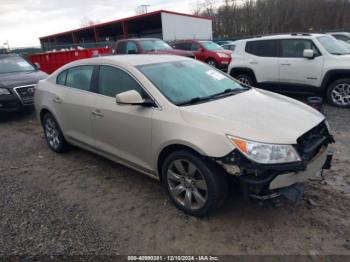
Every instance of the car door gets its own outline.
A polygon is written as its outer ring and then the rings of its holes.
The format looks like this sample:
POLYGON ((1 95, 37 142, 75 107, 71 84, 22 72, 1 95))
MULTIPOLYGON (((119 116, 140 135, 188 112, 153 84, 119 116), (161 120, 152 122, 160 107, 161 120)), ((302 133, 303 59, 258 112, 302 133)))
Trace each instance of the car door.
POLYGON ((151 159, 149 152, 151 152, 151 132, 152 116, 154 108, 150 107, 145 107, 137 105, 123 105, 117 104, 115 96, 120 93, 131 90, 136 90, 145 98, 147 94, 136 79, 125 71, 119 68, 113 66, 101 65, 99 69, 98 80, 98 94, 95 109, 97 113, 94 117, 93 124, 93 131, 95 136, 98 149, 106 153, 116 159, 140 169, 147 171, 152 170, 151 159))
POLYGON ((279 68, 277 54, 278 56, 278 44, 277 40, 259 40, 255 41, 248 41, 246 44, 245 51, 247 54, 247 59, 248 67, 254 71, 255 76, 258 83, 279 83, 279 68))
POLYGON ((281 48, 279 61, 280 71, 280 80, 281 84, 289 84, 293 89, 293 85, 317 86, 316 87, 321 85, 321 80, 323 64, 323 57, 320 52, 314 44, 311 39, 281 39, 280 44, 281 48), (314 50, 315 57, 312 59, 304 58, 303 53, 305 49, 310 49, 314 50))
POLYGON ((60 94, 60 95, 53 98, 53 102, 56 108, 56 112, 60 115, 59 119, 64 130, 65 136, 69 139, 84 145, 95 147, 95 141, 92 132, 92 116, 93 106, 95 103, 95 94, 91 92, 92 78, 95 66, 91 65, 84 65, 71 68, 61 73, 58 80, 60 84, 65 86, 64 90, 60 94))

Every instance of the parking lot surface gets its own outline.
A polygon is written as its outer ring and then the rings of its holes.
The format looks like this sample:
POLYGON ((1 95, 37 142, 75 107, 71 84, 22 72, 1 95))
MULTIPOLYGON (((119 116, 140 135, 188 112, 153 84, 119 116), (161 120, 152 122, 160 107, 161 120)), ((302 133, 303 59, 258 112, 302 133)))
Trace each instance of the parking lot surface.
POLYGON ((214 254, 350 254, 350 110, 333 108, 326 106, 325 111, 337 142, 334 146, 335 156, 332 169, 325 172, 325 181, 315 180, 307 183, 306 192, 302 202, 298 207, 283 201, 282 206, 275 207, 269 203, 245 202, 233 189, 224 206, 208 218, 199 219, 185 215, 171 204, 160 183, 123 166, 119 165, 83 150, 75 148, 64 154, 57 154, 51 151, 46 144, 42 130, 33 113, 8 114, 0 116, 0 231, 2 235, 0 239, 0 255, 21 254, 214 254))

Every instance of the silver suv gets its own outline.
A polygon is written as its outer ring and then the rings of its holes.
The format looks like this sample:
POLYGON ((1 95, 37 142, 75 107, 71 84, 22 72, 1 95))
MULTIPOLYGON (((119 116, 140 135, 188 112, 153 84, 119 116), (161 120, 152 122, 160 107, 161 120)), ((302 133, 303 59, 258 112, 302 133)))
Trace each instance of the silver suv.
POLYGON ((250 196, 263 199, 280 195, 329 166, 331 159, 327 152, 328 144, 332 142, 324 116, 307 105, 283 96, 253 88, 246 88, 225 74, 206 64, 185 57, 165 55, 124 55, 80 60, 64 66, 38 84, 35 95, 35 102, 38 118, 42 123, 48 145, 54 152, 63 152, 71 144, 93 152, 134 169, 161 181, 168 190, 170 197, 177 207, 189 214, 197 216, 207 215, 224 201, 227 191, 228 179, 233 178, 240 181, 250 196))

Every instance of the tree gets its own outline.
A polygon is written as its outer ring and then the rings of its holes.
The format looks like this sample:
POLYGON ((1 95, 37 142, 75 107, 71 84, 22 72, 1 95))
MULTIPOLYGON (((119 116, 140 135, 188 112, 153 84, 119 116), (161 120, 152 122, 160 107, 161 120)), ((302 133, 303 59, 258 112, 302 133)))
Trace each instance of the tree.
POLYGON ((85 27, 94 25, 100 22, 96 20, 94 21, 91 19, 85 16, 81 18, 80 21, 80 27, 85 27))
POLYGON ((209 16, 213 18, 213 32, 215 38, 237 38, 265 34, 298 32, 321 31, 346 30, 350 31, 350 0, 226 0, 222 1, 216 0, 203 0, 198 2, 193 12, 195 14, 209 16))

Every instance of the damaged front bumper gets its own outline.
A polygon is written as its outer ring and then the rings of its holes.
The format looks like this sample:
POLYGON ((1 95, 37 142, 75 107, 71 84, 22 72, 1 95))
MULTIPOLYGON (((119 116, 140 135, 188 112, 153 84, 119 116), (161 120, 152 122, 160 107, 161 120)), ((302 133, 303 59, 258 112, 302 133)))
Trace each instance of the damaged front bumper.
POLYGON ((289 195, 289 199, 298 202, 301 194, 302 196, 303 191, 299 185, 309 179, 314 177, 319 174, 325 169, 330 169, 333 156, 333 153, 325 146, 320 149, 319 153, 308 162, 304 161, 296 163, 273 165, 265 165, 249 162, 239 151, 235 151, 225 158, 216 160, 225 170, 229 174, 235 176, 239 181, 245 195, 256 199, 265 200, 277 197, 281 195, 289 195), (290 196, 293 193, 285 189, 291 187, 295 191, 294 196, 290 196), (237 162, 241 164, 241 166, 230 164, 234 158, 236 163, 237 162))
POLYGON ((262 200, 274 198, 283 195, 296 202, 300 200, 303 192, 302 183, 318 175, 322 175, 323 169, 330 169, 333 156, 333 154, 329 148, 329 144, 333 143, 334 139, 322 125, 319 125, 298 139, 299 144, 295 146, 303 160, 301 161, 292 163, 278 164, 260 164, 247 159, 237 148, 227 156, 214 160, 224 168, 227 173, 237 178, 240 182, 243 193, 246 197, 251 197, 262 200), (310 136, 312 140, 307 141, 310 136))

